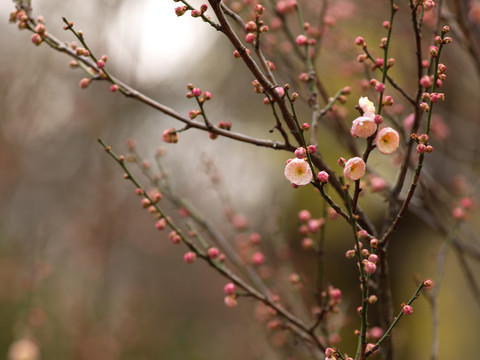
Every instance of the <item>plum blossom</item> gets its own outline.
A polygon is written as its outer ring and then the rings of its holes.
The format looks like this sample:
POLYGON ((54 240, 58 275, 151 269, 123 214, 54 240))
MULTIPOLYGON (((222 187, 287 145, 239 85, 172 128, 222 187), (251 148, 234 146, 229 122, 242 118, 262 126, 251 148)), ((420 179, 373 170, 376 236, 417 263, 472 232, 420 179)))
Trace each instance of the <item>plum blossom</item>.
MULTIPOLYGON (((374 120, 374 117, 368 116, 360 116, 353 121, 352 126, 350 131, 352 136, 357 137, 361 137, 366 138, 374 134, 377 129, 377 125, 374 120)), ((369 115, 373 113, 371 113, 365 113, 369 115)))
POLYGON ((365 115, 365 113, 371 113, 375 114, 376 108, 375 110, 375 105, 367 98, 369 97, 360 97, 359 102, 358 100, 358 105, 365 115))
POLYGON ((399 144, 399 135, 397 131, 389 127, 385 127, 378 132, 376 139, 376 145, 379 150, 382 154, 390 154, 394 152, 398 148, 399 144))
POLYGON ((284 174, 287 179, 294 185, 299 186, 303 186, 309 184, 313 178, 313 174, 311 169, 306 159, 300 159, 296 158, 294 159, 290 159, 287 163, 284 174))
POLYGON ((365 173, 366 166, 365 163, 362 158, 358 157, 356 157, 349 159, 346 163, 344 169, 344 176, 350 180, 354 181, 360 179, 365 173))

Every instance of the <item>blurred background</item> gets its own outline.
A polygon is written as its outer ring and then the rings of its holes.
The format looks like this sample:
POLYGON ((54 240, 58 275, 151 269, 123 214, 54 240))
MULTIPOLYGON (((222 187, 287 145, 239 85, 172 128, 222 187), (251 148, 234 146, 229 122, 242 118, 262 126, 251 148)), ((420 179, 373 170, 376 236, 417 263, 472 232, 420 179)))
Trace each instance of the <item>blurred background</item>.
MULTIPOLYGON (((129 359, 268 359, 309 358, 291 352, 296 342, 287 333, 267 331, 260 310, 251 299, 241 298, 237 307, 229 310, 223 303, 225 280, 200 260, 188 266, 183 260, 184 247, 172 245, 165 232, 158 232, 150 215, 142 208, 131 184, 123 181, 121 168, 106 155, 96 140, 100 137, 118 153, 127 154, 126 140, 135 138, 139 156, 152 162, 160 146, 162 161, 178 195, 188 199, 235 247, 253 231, 260 233, 268 266, 262 275, 278 289, 308 299, 308 289, 291 286, 287 276, 294 271, 308 280, 314 277, 316 255, 301 249, 296 214, 305 207, 316 217, 323 216, 324 207, 318 193, 307 187, 293 191, 283 175, 284 163, 292 154, 247 145, 223 138, 210 140, 207 133, 191 130, 181 133, 178 144, 161 143, 162 131, 181 124, 118 93, 111 93, 107 83, 94 82, 84 91, 77 85, 85 73, 68 68, 70 59, 43 44, 37 48, 30 41, 31 34, 8 23, 8 14, 15 9, 11 0, 0 3, 0 217, 0 358, 13 359, 50 359, 106 360, 129 359), (225 214, 226 208, 245 215, 248 223, 243 233, 232 228, 225 214), (11 357, 23 351, 23 357, 11 357)), ((34 0, 33 15, 44 15, 47 30, 63 41, 73 41, 72 34, 62 30, 62 16, 73 21, 97 56, 108 55, 108 71, 128 84, 184 115, 198 106, 185 97, 187 82, 213 93, 213 99, 205 105, 212 122, 231 121, 235 131, 261 138, 281 139, 268 131, 275 125, 270 110, 252 90, 253 79, 240 60, 233 60, 231 45, 211 27, 187 14, 178 18, 173 9, 180 4, 172 1, 80 1, 34 0)), ((461 180, 470 185, 468 195, 474 194, 478 174, 479 76, 468 48, 456 41, 444 51, 449 78, 444 88, 448 101, 437 106, 450 138, 433 140, 437 152, 426 167, 441 186, 452 189, 461 180)), ((354 107, 359 95, 371 94, 364 87, 365 68, 356 62, 355 37, 363 35, 379 57, 378 42, 386 33, 380 24, 389 17, 387 3, 342 0, 331 4, 317 64, 320 76, 330 97, 343 86, 352 86, 353 94, 339 110, 348 124, 355 116, 354 107)), ((448 252, 439 298, 440 328, 439 359, 466 358, 479 352, 480 311, 471 280, 466 278, 453 251, 448 252)), ((416 287, 415 277, 435 279, 438 253, 445 239, 414 215, 406 216, 390 247, 394 303, 398 306, 409 299, 416 287)), ((353 246, 349 228, 340 220, 326 224, 326 280, 343 291, 342 314, 330 322, 342 340, 341 350, 355 353, 354 329, 358 328, 359 291, 355 265, 343 256, 353 246)), ((414 304, 415 314, 401 323, 394 336, 398 349, 397 359, 424 359, 429 357, 432 325, 429 303, 422 297, 414 304)), ((414 45, 407 5, 399 4, 392 55, 398 61, 391 73, 410 94, 415 90, 414 45)), ((326 124, 321 126, 320 150, 329 162, 350 154, 326 124)), ((381 224, 385 204, 380 195, 368 192, 360 201, 375 223, 381 224)), ((388 182, 395 180, 395 157, 372 156, 371 163, 388 182)), ((305 95, 287 63, 277 63, 279 80, 293 83, 294 89, 305 95)), ((397 105, 391 112, 400 125, 410 111, 399 95, 391 90, 397 105)), ((166 201, 161 205, 175 221, 184 221, 176 207, 166 201)), ((479 259, 465 258, 478 284, 479 259)), ((468 220, 470 237, 476 241, 476 214, 468 220)), ((304 4, 308 14, 318 13, 320 1, 304 4)), ((299 117, 310 119, 308 105, 299 103, 299 117)), ((426 18, 425 40, 429 38, 434 20, 426 18)), ((469 1, 469 14, 475 21, 477 1, 469 1)), ((136 169, 140 182, 148 188, 148 180, 136 169)))

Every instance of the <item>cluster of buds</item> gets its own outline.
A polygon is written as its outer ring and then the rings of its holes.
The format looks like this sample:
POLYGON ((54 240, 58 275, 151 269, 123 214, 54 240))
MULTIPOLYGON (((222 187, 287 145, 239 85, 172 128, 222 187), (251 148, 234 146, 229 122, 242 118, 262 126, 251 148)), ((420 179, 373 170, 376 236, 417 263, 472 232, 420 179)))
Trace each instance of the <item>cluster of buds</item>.
POLYGON ((224 287, 224 292, 226 295, 224 299, 224 303, 227 307, 232 308, 236 307, 237 305, 237 299, 236 288, 234 284, 232 283, 227 283, 224 287))
MULTIPOLYGON (((24 10, 17 10, 15 11, 10 13, 9 16, 9 22, 13 23, 17 23, 17 25, 19 29, 23 29, 27 28, 30 19, 29 18, 27 14, 24 10)), ((38 23, 42 23, 43 25, 43 17, 39 17, 37 20, 38 23)))
POLYGON ((254 91, 259 94, 260 94, 264 93, 264 89, 263 87, 257 79, 256 79, 252 82, 253 88, 254 86, 254 91))
POLYGON ((230 121, 219 121, 218 123, 218 127, 222 129, 229 130, 231 130, 232 124, 230 121))
POLYGON ((190 91, 186 93, 186 97, 189 98, 193 98, 193 97, 197 98, 200 103, 202 104, 206 101, 212 99, 212 94, 208 91, 203 92, 203 96, 201 89, 194 87, 191 83, 187 84, 187 89, 190 91))
POLYGON ((417 142, 418 143, 417 148, 417 153, 421 154, 424 153, 429 153, 433 152, 433 148, 432 146, 428 144, 429 138, 430 137, 426 134, 416 135, 418 134, 412 134, 411 136, 413 140, 417 142))
POLYGON ((277 2, 275 9, 277 13, 282 15, 296 11, 298 4, 297 5, 297 0, 282 0, 277 2))
MULTIPOLYGON (((241 58, 241 55, 239 51, 238 50, 234 50, 233 54, 234 58, 241 58)), ((244 50, 249 54, 247 55, 251 55, 251 50, 247 48, 244 50)))
POLYGON ((317 233, 321 230, 325 223, 325 219, 321 217, 319 218, 313 218, 311 214, 308 210, 304 209, 298 213, 298 218, 301 223, 300 224, 298 229, 299 233, 303 236, 302 240, 301 245, 304 250, 309 250, 314 248, 314 242, 311 236, 317 233))
POLYGON ((169 240, 174 244, 179 244, 182 240, 181 236, 175 231, 173 229, 168 235, 169 240))
MULTIPOLYGON (((330 285, 328 289, 329 306, 332 307, 341 303, 342 299, 342 292, 341 290, 330 285)), ((335 312, 338 311, 338 307, 337 309, 333 311, 335 312)))
POLYGON ((203 3, 200 7, 199 9, 193 9, 191 12, 191 16, 197 18, 195 17, 200 17, 204 15, 204 14, 207 10, 208 9, 208 5, 205 3, 203 3))
POLYGON ((447 68, 443 63, 439 63, 437 69, 437 76, 438 80, 442 81, 442 84, 446 79, 446 72, 447 68))
POLYGON ((476 207, 476 204, 474 199, 470 197, 463 197, 453 209, 452 212, 452 216, 456 221, 460 221, 468 219, 472 210, 476 207))
POLYGON ((422 100, 424 101, 428 101, 429 99, 432 103, 436 103, 439 101, 444 101, 445 99, 445 94, 443 93, 438 93, 434 92, 432 93, 423 93, 422 96, 422 100))
MULTIPOLYGON (((297 36, 295 41, 298 46, 302 46, 315 45, 317 42, 318 41, 314 38, 309 38, 303 34, 301 34, 297 36)), ((309 23, 305 23, 304 25, 305 31, 306 29, 308 33, 308 29, 310 29, 310 25, 309 23)))

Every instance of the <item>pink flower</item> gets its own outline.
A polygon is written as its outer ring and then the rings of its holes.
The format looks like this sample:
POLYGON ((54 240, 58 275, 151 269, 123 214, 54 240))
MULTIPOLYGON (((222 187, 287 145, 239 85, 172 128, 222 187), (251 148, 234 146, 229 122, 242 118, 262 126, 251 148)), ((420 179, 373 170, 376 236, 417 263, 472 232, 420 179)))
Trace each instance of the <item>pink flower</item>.
POLYGON ((311 169, 308 163, 303 159, 294 158, 288 161, 284 173, 286 178, 294 185, 298 186, 302 186, 306 185, 311 182, 313 178, 313 174, 311 169))
POLYGON ((371 113, 375 114, 376 111, 375 106, 368 98, 369 97, 360 97, 359 102, 358 100, 358 105, 363 112, 364 113, 371 113))
POLYGON ((390 154, 394 152, 398 148, 399 144, 399 135, 397 131, 389 127, 387 127, 380 130, 377 135, 376 140, 376 144, 379 150, 383 154, 390 154))
POLYGON ((352 126, 350 131, 352 136, 357 137, 361 137, 366 138, 374 134, 377 129, 377 125, 372 117, 362 116, 357 118, 353 121, 352 126))
POLYGON ((365 173, 366 166, 362 158, 358 157, 356 157, 349 159, 346 163, 344 169, 344 176, 348 179, 354 181, 360 179, 365 173))

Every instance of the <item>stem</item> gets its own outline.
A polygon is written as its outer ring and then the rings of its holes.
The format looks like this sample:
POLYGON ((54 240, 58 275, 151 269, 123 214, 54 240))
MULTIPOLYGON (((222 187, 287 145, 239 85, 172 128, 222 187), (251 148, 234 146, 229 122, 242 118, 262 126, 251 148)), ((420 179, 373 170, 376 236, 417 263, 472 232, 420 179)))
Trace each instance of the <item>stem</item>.
MULTIPOLYGON (((379 347, 390 335, 393 329, 404 314, 403 315, 403 310, 401 310, 385 333, 370 350, 367 351, 364 358, 366 358, 379 348, 379 347)), ((417 289, 406 305, 411 305, 418 297, 420 292, 424 286, 424 285, 423 281, 418 287, 417 289)))

